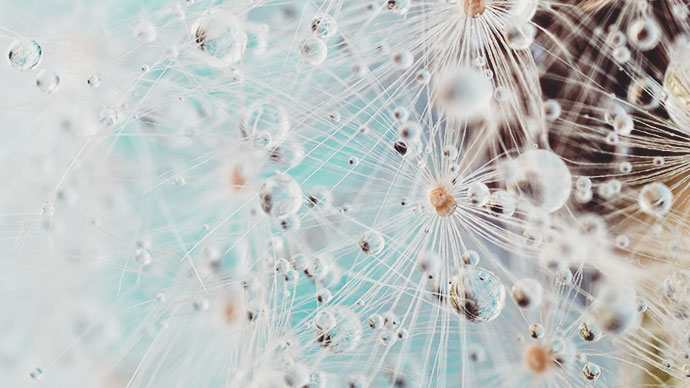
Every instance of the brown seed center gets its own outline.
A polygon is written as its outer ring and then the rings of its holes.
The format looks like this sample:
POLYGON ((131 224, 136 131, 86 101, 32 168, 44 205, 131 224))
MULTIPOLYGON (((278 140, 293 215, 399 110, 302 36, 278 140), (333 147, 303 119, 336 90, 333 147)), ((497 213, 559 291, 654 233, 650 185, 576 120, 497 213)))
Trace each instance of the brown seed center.
POLYGON ((464 0, 464 10, 466 15, 470 17, 476 17, 484 13, 486 7, 485 0, 464 0))
POLYGON ((551 352, 550 350, 538 344, 533 344, 528 346, 525 350, 524 355, 524 360, 528 368, 532 371, 536 373, 542 373, 547 370, 549 366, 553 363, 551 352))
POLYGON ((456 211, 457 205, 455 200, 445 187, 440 186, 431 190, 429 194, 429 200, 432 205, 435 209, 438 214, 443 217, 447 217, 451 215, 456 211))
POLYGON ((235 191, 239 191, 245 188, 247 183, 247 179, 239 168, 235 166, 228 176, 228 180, 231 186, 231 189, 235 191))

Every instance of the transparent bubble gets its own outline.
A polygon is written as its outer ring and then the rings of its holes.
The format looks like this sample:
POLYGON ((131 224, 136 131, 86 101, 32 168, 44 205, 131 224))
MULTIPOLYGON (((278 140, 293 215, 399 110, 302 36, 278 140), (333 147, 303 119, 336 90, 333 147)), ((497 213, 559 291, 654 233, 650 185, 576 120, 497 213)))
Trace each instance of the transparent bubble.
POLYGON ((632 164, 629 162, 621 162, 619 165, 619 171, 624 174, 627 174, 631 172, 632 170, 632 164))
POLYGON ((397 315, 392 311, 387 311, 382 315, 384 320, 384 327, 385 327, 392 330, 396 329, 399 325, 400 321, 397 315))
POLYGON ((505 219, 512 217, 516 209, 516 202, 514 196, 510 193, 503 190, 499 190, 490 195, 489 199, 486 204, 489 213, 498 218, 505 219))
POLYGON ((276 261, 275 268, 277 273, 281 274, 285 274, 286 273, 290 270, 291 266, 288 260, 284 258, 278 258, 276 261))
POLYGON ((581 176, 576 181, 576 188, 581 191, 583 191, 590 190, 592 187, 592 183, 591 179, 587 177, 581 176))
POLYGON ((380 254, 383 250, 385 246, 385 242, 383 236, 379 233, 373 230, 369 230, 362 235, 359 241, 359 246, 362 251, 363 252, 368 255, 376 255, 380 254))
POLYGON ((100 76, 97 74, 93 74, 87 79, 87 83, 90 87, 94 88, 98 88, 101 84, 102 81, 100 76))
POLYGON ((308 64, 313 66, 317 66, 323 63, 327 57, 328 53, 328 48, 325 42, 321 39, 313 37, 303 40, 300 44, 299 49, 299 53, 302 59, 308 64))
POLYGON ((478 264, 480 260, 480 256, 477 252, 473 250, 470 250, 463 253, 461 258, 463 263, 463 264, 468 265, 475 266, 478 264))
POLYGON ((558 101, 551 99, 544 102, 543 109, 545 117, 548 121, 554 121, 559 118, 562 112, 562 108, 558 101))
POLYGON ((370 316, 367 321, 368 324, 371 329, 379 329, 383 327, 384 323, 384 319, 380 314, 376 313, 370 316))
POLYGON ((420 124, 416 122, 412 121, 408 121, 401 125, 399 129, 399 133, 401 138, 407 141, 415 141, 419 139, 422 132, 422 128, 420 124))
POLYGON ((390 346, 394 345, 397 339, 397 334, 393 331, 389 329, 385 329, 380 332, 379 337, 379 341, 386 346, 390 346))
POLYGON ((40 211, 41 215, 46 217, 50 217, 54 215, 56 208, 54 202, 50 201, 44 201, 42 205, 40 211))
POLYGON ((653 49, 659 42, 662 34, 661 29, 656 21, 651 18, 642 18, 632 21, 629 25, 627 31, 628 40, 635 47, 642 51, 647 51, 653 49))
POLYGON ((627 99, 629 103, 634 104, 643 109, 648 110, 656 109, 660 104, 660 98, 661 88, 652 78, 648 77, 638 78, 636 81, 630 83, 627 93, 627 99))
POLYGON ((612 54, 615 61, 619 63, 624 63, 630 60, 631 56, 630 50, 626 47, 622 47, 615 48, 612 54))
POLYGON ((41 368, 36 368, 31 372, 30 373, 30 377, 33 379, 38 381, 39 380, 43 377, 43 372, 41 368))
POLYGON ((336 319, 334 314, 329 309, 325 309, 320 311, 315 315, 314 320, 315 327, 321 330, 330 330, 335 327, 336 323, 336 319))
POLYGON ((284 375, 284 382, 290 387, 304 388, 310 382, 311 376, 310 378, 309 368, 305 365, 301 363, 294 363, 287 368, 284 375))
POLYGON ((135 259, 139 264, 144 265, 148 265, 152 262, 152 258, 151 254, 148 249, 142 248, 137 248, 134 253, 135 259))
POLYGON ((415 78, 417 82, 423 85, 427 85, 431 80, 431 75, 429 71, 424 69, 417 71, 415 78))
POLYGON ((477 323, 491 321, 498 317, 505 306, 505 289, 498 277, 488 270, 474 267, 467 267, 454 277, 450 289, 450 303, 458 313, 466 317, 469 321, 477 323))
POLYGON ((621 334, 635 327, 639 322, 639 314, 637 310, 637 297, 634 291, 631 287, 627 286, 618 287, 608 283, 599 290, 596 301, 593 307, 591 314, 595 322, 603 331, 615 334, 621 334))
POLYGON ((634 128, 634 122, 632 116, 626 113, 621 114, 616 116, 613 120, 613 127, 616 133, 622 135, 626 136, 630 134, 634 128))
POLYGON ((589 362, 584 365, 584 366, 582 371, 584 376, 587 380, 597 380, 599 377, 601 373, 600 367, 597 365, 590 362, 589 362))
POLYGON ((247 46, 247 36, 242 23, 235 15, 227 11, 220 11, 216 10, 197 20, 191 27, 191 31, 197 48, 206 55, 205 57, 210 65, 217 67, 228 67, 242 60, 247 46))
POLYGON ((630 241, 628 237, 624 235, 620 235, 616 237, 616 244, 618 247, 623 249, 628 247, 630 243, 630 241))
POLYGON ((417 262, 418 267, 422 272, 427 273, 435 273, 439 267, 441 262, 440 256, 435 253, 431 252, 422 252, 419 256, 417 262))
POLYGON ((38 72, 36 79, 36 85, 42 92, 49 93, 53 93, 57 91, 60 81, 58 74, 51 70, 43 69, 38 72))
POLYGON ((331 15, 327 14, 318 15, 312 20, 311 25, 311 29, 315 36, 319 38, 324 39, 332 37, 337 33, 337 24, 335 20, 331 15))
POLYGON ((240 132, 244 138, 255 139, 259 138, 266 139, 263 146, 268 147, 272 147, 280 143, 284 140, 290 129, 290 125, 288 116, 282 107, 270 102, 262 101, 258 101, 251 104, 242 111, 239 127, 240 132))
POLYGON ((276 172, 273 176, 269 177, 262 186, 259 193, 260 204, 265 213, 274 218, 283 218, 297 213, 302 203, 302 191, 299 185, 293 178, 286 174, 276 172))
POLYGON ((409 118, 410 114, 409 110, 408 109, 404 107, 398 106, 393 110, 392 115, 395 120, 399 123, 406 123, 409 118))
POLYGON ((443 147, 442 151, 442 155, 446 158, 452 160, 456 159, 458 155, 458 151, 456 147, 451 145, 447 145, 443 147))
POLYGON ((516 304, 521 308, 533 308, 537 307, 542 303, 543 297, 543 287, 536 279, 530 278, 523 278, 514 283, 512 290, 512 297, 516 304))
POLYGON ((563 285, 567 285, 571 283, 573 278, 572 272, 568 267, 564 266, 562 266, 556 270, 556 281, 561 284, 563 285))
POLYGON ((670 211, 673 201, 673 194, 669 188, 662 183, 655 182, 646 185, 642 188, 638 196, 638 199, 641 210, 646 213, 653 216, 662 216, 670 211))
POLYGON ((531 23, 521 22, 512 23, 507 26, 504 33, 504 37, 509 47, 516 50, 521 50, 528 49, 533 42, 536 35, 536 29, 531 23))
POLYGON ((470 185, 467 192, 467 196, 470 202, 474 205, 478 207, 483 207, 488 203, 490 195, 490 191, 487 185, 481 182, 475 182, 470 185))
POLYGON ((622 47, 627 43, 627 39, 625 35, 622 31, 616 29, 609 32, 609 34, 607 38, 608 43, 614 47, 622 47))
POLYGON ((601 338, 603 333, 596 325, 596 324, 590 321, 586 320, 581 323, 578 328, 578 334, 584 341, 589 342, 598 342, 601 338))
POLYGON ((516 158, 510 167, 506 181, 506 185, 509 191, 528 201, 532 205, 548 212, 552 212, 561 208, 569 198, 572 184, 569 169, 560 157, 551 151, 538 149, 525 152, 516 158))
MULTIPOLYGON (((334 319, 335 323, 330 329, 325 329, 315 328, 316 339, 320 346, 336 354, 350 351, 356 348, 360 341, 362 336, 362 328, 358 317, 353 311, 341 306, 331 307, 321 311, 328 310, 334 319)), ((330 325, 332 322, 326 322, 330 325)))
POLYGON ((323 288, 316 291, 316 298, 319 303, 323 303, 325 304, 329 303, 332 298, 332 294, 330 290, 325 288, 323 288))
POLYGON ((35 40, 23 39, 12 41, 8 48, 8 59, 11 66, 16 69, 21 71, 25 71, 33 69, 38 66, 42 58, 42 48, 35 40))
POLYGON ((530 336, 535 339, 541 339, 544 335, 545 331, 543 326, 541 324, 535 323, 529 326, 529 328, 530 336))
POLYGON ((481 71, 475 67, 463 67, 453 70, 447 71, 440 76, 435 78, 435 88, 436 98, 439 102, 441 108, 447 114, 454 117, 463 117, 472 118, 485 111, 489 107, 493 93, 493 86, 492 82, 483 76, 481 71))
POLYGON ((402 15, 406 14, 409 10, 411 0, 387 0, 386 5, 387 9, 391 10, 394 14, 402 15))
POLYGON ((405 70, 409 68, 413 65, 414 61, 414 56, 407 50, 401 50, 393 55, 392 60, 394 67, 399 70, 405 70))
POLYGON ((663 301, 674 315, 681 319, 686 319, 690 318, 690 272, 686 271, 677 271, 667 277, 664 281, 661 289, 661 293, 663 297, 663 301))

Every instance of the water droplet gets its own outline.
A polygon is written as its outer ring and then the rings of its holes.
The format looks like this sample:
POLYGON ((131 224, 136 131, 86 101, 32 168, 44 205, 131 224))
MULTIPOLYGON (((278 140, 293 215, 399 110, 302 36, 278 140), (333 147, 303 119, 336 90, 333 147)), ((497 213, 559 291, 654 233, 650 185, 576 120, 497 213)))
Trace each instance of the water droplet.
POLYGON ((473 267, 468 267, 453 278, 450 290, 450 303, 458 313, 464 316, 470 321, 475 323, 492 321, 499 316, 505 306, 505 288, 496 275, 489 271, 484 269, 473 267))
POLYGON ((297 213, 302 203, 302 191, 299 185, 293 178, 286 174, 277 172, 265 181, 259 193, 260 204, 265 213, 274 218, 283 218, 297 213))
POLYGON ((35 40, 23 39, 12 41, 8 48, 8 59, 11 66, 16 69, 21 71, 25 71, 33 69, 38 66, 42 58, 42 48, 35 40))

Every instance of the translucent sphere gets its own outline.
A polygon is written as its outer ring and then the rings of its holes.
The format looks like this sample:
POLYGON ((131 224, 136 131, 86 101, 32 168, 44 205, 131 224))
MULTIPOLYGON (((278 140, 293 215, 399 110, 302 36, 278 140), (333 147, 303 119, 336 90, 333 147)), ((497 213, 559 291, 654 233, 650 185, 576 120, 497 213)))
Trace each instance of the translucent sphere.
POLYGON ((399 129, 399 133, 401 138, 408 141, 415 141, 419 139, 421 135, 422 131, 421 125, 413 121, 409 121, 402 124, 399 129))
POLYGON ((380 254, 383 250, 385 246, 385 242, 383 236, 379 233, 373 230, 369 230, 362 235, 359 241, 359 246, 362 251, 363 252, 368 255, 376 255, 380 254))
POLYGON ((463 264, 468 265, 475 266, 478 264, 480 260, 480 256, 477 252, 473 250, 470 250, 463 253, 461 258, 463 263, 463 264))
POLYGON ((259 196, 261 206, 265 213, 274 218, 283 218, 297 213, 302 203, 302 191, 300 186, 290 175, 277 172, 274 175, 267 179, 260 189, 259 196))
POLYGON ((462 67, 444 73, 435 78, 435 86, 434 90, 440 106, 448 115, 456 117, 465 117, 470 118, 474 117, 488 109, 493 93, 493 85, 491 81, 484 77, 481 71, 474 67, 462 67))
POLYGON ((477 323, 491 321, 498 317, 505 306, 505 289, 498 277, 488 270, 474 267, 468 267, 453 278, 449 292, 450 296, 450 303, 458 313, 466 317, 469 321, 477 323))
POLYGON ((569 198, 572 184, 570 171, 561 158, 553 152, 539 149, 527 151, 516 158, 512 164, 506 180, 507 189, 532 205, 548 212, 552 212, 561 208, 569 198))
POLYGON ((303 40, 300 44, 299 49, 299 53, 302 59, 308 64, 313 66, 317 66, 323 63, 327 57, 328 53, 328 48, 326 44, 322 39, 313 37, 303 40))
POLYGON ((43 69, 38 72, 36 79, 36 85, 42 92, 49 93, 53 93, 57 91, 60 81, 58 74, 51 70, 43 69))
POLYGON ((664 298, 663 301, 674 315, 682 319, 690 319, 690 272, 686 271, 677 271, 666 278, 663 283, 661 290, 661 293, 664 298))
POLYGON ((596 342, 600 340, 602 336, 602 332, 595 323, 590 321, 586 320, 579 325, 578 330, 579 335, 584 341, 589 342, 596 342))
POLYGON ((325 328, 320 328, 315 325, 316 342, 322 347, 327 349, 333 353, 342 353, 354 350, 358 346, 362 336, 362 327, 358 317, 353 311, 341 306, 330 307, 321 311, 328 311, 330 315, 334 320, 334 323, 329 321, 325 328))
POLYGON ((519 22, 515 23, 512 23, 507 26, 504 32, 504 37, 509 47, 515 50, 524 50, 529 48, 533 42, 536 35, 536 29, 532 24, 523 22, 519 22))
POLYGON ((334 18, 328 14, 322 14, 324 15, 319 15, 314 18, 311 23, 311 29, 314 35, 318 38, 323 39, 333 37, 337 32, 337 24, 334 18))
POLYGON ((335 327, 336 323, 335 315, 333 313, 330 309, 325 309, 320 311, 315 315, 314 320, 315 327, 321 330, 330 330, 335 327))
POLYGON ((637 309, 637 297, 634 290, 628 286, 619 287, 609 284, 603 287, 598 293, 596 302, 592 310, 591 314, 595 322, 603 331, 615 334, 621 334, 635 327, 639 322, 640 316, 637 309))
POLYGON ((541 339, 544 335, 545 331, 543 326, 541 324, 535 323, 529 326, 529 328, 530 336, 535 339, 541 339))
POLYGON ((522 278, 515 283, 512 288, 512 297, 517 305, 522 308, 534 308, 539 306, 543 299, 543 287, 538 281, 532 278, 522 278))
POLYGON ((641 190, 638 196, 638 199, 641 210, 646 213, 653 216, 662 216, 670 211, 673 201, 673 194, 669 188, 662 183, 656 182, 644 186, 641 190))
POLYGON ((647 51, 653 49, 659 43, 662 32, 657 22, 652 18, 641 18, 631 22, 627 30, 628 41, 637 48, 642 51, 647 51))
POLYGON ((241 21, 233 14, 227 11, 212 12, 197 20, 192 26, 191 31, 197 48, 204 53, 209 64, 216 67, 227 67, 238 62, 243 58, 247 45, 247 35, 241 21))
POLYGON ((506 191, 502 190, 498 190, 492 194, 486 204, 486 206, 490 214, 494 216, 502 219, 506 219, 512 217, 516 209, 516 204, 515 199, 512 194, 506 191))
POLYGON ((559 118, 562 112, 562 108, 558 101, 550 99, 544 102, 543 109, 545 117, 548 121, 554 121, 559 118))
POLYGON ((584 365, 584 366, 582 371, 584 376, 587 380, 597 380, 599 377, 601 373, 600 367, 597 365, 590 362, 589 362, 584 365))
POLYGON ((467 192, 467 196, 470 202, 477 207, 481 207, 486 205, 489 200, 490 195, 490 191, 487 185, 481 182, 475 182, 470 185, 467 192))
POLYGON ((90 87, 94 88, 98 88, 101 84, 102 81, 100 76, 97 74, 93 74, 87 79, 87 83, 90 87))
POLYGON ((394 14, 402 15, 406 14, 409 10, 411 0, 387 0, 386 5, 387 9, 391 10, 394 14))
POLYGON ((305 365, 301 363, 295 363, 287 368, 284 375, 284 382, 290 387, 294 387, 301 388, 309 385, 311 377, 310 378, 309 368, 305 365))
POLYGON ((288 117, 284 110, 279 106, 269 102, 263 102, 259 101, 251 104, 242 112, 239 127, 242 136, 252 140, 252 143, 267 147, 272 147, 276 144, 281 142, 286 136, 290 128, 288 117))
POLYGON ((660 103, 659 98, 661 91, 660 86, 650 77, 643 77, 645 78, 640 78, 630 83, 627 92, 627 101, 632 104, 634 104, 643 109, 648 110, 656 109, 660 103))
POLYGON ((8 59, 11 66, 16 69, 21 71, 25 71, 33 69, 38 66, 42 58, 42 48, 35 40, 23 39, 12 41, 8 48, 8 59))
POLYGON ((399 70, 404 70, 409 68, 413 65, 414 61, 414 56, 407 50, 401 50, 393 55, 392 60, 394 67, 399 70))

